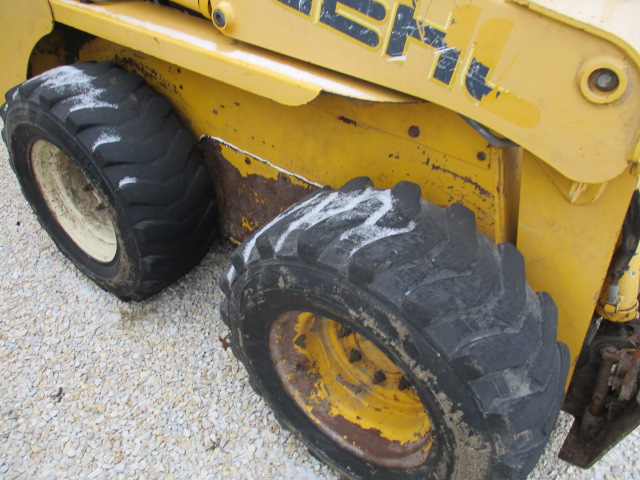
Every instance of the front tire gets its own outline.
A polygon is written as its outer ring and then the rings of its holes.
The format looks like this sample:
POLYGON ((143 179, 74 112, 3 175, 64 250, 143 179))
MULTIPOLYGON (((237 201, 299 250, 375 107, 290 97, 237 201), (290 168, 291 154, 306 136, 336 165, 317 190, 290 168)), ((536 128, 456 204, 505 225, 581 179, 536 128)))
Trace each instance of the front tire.
POLYGON ((473 213, 458 204, 445 210, 421 200, 418 186, 403 181, 391 190, 374 189, 368 179, 358 178, 336 191, 322 190, 289 209, 239 247, 223 286, 228 298, 222 308, 223 318, 231 326, 233 350, 246 366, 253 386, 274 410, 279 420, 307 444, 313 453, 351 479, 480 479, 525 478, 542 453, 559 412, 568 365, 567 347, 556 342, 556 309, 549 296, 532 292, 525 282, 522 257, 512 245, 495 246, 476 232, 473 213))
POLYGON ((9 91, 6 96, 7 101, 0 111, 4 121, 3 136, 9 150, 10 160, 25 195, 41 223, 59 248, 82 271, 104 289, 123 299, 141 300, 159 291, 186 273, 206 254, 213 235, 214 209, 211 182, 205 166, 200 162, 195 144, 190 134, 180 123, 167 100, 152 91, 138 75, 120 70, 113 64, 105 62, 58 67, 32 79, 9 91))

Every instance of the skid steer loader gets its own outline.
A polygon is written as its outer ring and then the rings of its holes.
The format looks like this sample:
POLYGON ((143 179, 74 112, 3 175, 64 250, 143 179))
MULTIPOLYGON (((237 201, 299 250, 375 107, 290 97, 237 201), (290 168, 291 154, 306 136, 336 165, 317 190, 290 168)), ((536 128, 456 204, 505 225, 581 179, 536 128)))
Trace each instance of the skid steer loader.
POLYGON ((559 456, 586 469, 639 424, 640 324, 638 318, 640 199, 637 188, 640 171, 640 2, 612 0, 92 0, 6 0, 0 3, 0 88, 7 98, 0 110, 11 164, 37 217, 64 254, 101 287, 125 300, 143 300, 180 278, 205 255, 215 235, 239 244, 221 286, 227 296, 220 313, 231 331, 233 352, 246 368, 255 391, 271 406, 280 422, 306 443, 313 454, 349 479, 482 479, 525 478, 542 453, 561 408, 576 418, 559 456))

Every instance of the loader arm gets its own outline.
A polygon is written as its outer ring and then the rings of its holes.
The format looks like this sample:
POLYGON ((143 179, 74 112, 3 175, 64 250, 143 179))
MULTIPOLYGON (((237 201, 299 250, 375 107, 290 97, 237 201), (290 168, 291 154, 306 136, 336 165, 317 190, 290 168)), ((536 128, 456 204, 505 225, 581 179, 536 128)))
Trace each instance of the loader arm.
POLYGON ((640 58, 637 35, 633 32, 632 19, 640 16, 638 3, 588 2, 602 9, 606 6, 617 14, 615 23, 592 25, 584 23, 589 12, 568 21, 565 16, 528 2, 529 7, 499 0, 451 2, 367 0, 324 1, 272 0, 264 1, 238 0, 231 2, 211 2, 214 21, 216 13, 227 20, 216 27, 227 36, 437 103, 486 125, 535 154, 567 177, 580 182, 599 183, 612 179, 638 158, 640 91, 632 86, 638 83, 640 58), (611 91, 601 91, 593 85, 596 76, 605 71, 614 73, 619 84, 611 91), (621 25, 625 28, 617 35, 610 32, 621 25))

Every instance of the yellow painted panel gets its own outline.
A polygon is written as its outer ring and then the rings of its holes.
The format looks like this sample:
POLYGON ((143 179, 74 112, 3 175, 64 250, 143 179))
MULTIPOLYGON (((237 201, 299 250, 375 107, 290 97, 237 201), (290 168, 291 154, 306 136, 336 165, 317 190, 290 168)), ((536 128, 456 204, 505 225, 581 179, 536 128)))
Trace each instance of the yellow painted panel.
POLYGON ((582 0, 509 0, 523 5, 531 9, 593 33, 617 44, 627 52, 629 56, 635 58, 636 63, 640 62, 640 30, 637 25, 637 21, 640 16, 640 3, 635 1, 615 0, 590 0, 586 2, 582 0))
POLYGON ((515 4, 496 0, 480 0, 457 2, 446 0, 413 1, 371 0, 369 10, 356 11, 339 2, 320 0, 301 3, 282 0, 232 0, 235 22, 233 28, 224 31, 226 35, 437 103, 476 120, 518 143, 574 181, 588 183, 602 183, 620 174, 634 158, 634 150, 640 137, 640 77, 637 56, 630 56, 622 41, 617 45, 598 36, 515 4), (617 101, 604 105, 592 101, 580 90, 580 82, 599 66, 614 66, 628 86, 617 101), (312 6, 307 13, 302 4, 312 6))
POLYGON ((520 209, 517 246, 525 258, 527 278, 533 289, 550 293, 558 306, 559 314, 558 339, 569 345, 573 367, 579 353, 600 293, 630 200, 638 179, 626 173, 613 180, 606 186, 598 199, 593 202, 580 205, 570 203, 565 192, 559 187, 565 183, 552 178, 559 173, 550 171, 537 159, 525 153, 521 183, 520 209))
POLYGON ((2 35, 2 41, 0 41, 0 100, 8 89, 22 82, 27 78, 29 59, 32 50, 37 41, 51 31, 53 27, 53 19, 47 0, 27 0, 15 1, 1 0, 0 5, 0 31, 2 35))
POLYGON ((84 4, 76 0, 50 0, 55 20, 118 44, 139 50, 176 65, 228 83, 251 92, 268 97, 286 105, 299 105, 309 102, 322 91, 329 91, 356 98, 383 101, 393 101, 406 100, 406 96, 338 74, 247 45, 240 45, 235 41, 220 34, 208 20, 185 14, 177 10, 141 0, 95 4, 84 4))
MULTIPOLYGON (((372 0, 372 12, 358 12, 337 1, 335 12, 327 10, 333 2, 311 0, 309 12, 297 11, 284 0, 234 0, 224 2, 227 15, 233 18, 233 25, 218 31, 210 20, 183 14, 176 10, 140 0, 83 5, 77 0, 50 0, 56 20, 199 73, 291 106, 307 103, 322 91, 358 98, 381 101, 410 100, 405 94, 434 102, 484 124, 527 149, 572 180, 581 183, 603 183, 620 174, 637 157, 640 137, 640 118, 635 114, 640 108, 640 75, 637 64, 622 41, 617 45, 598 36, 512 3, 494 0, 454 3, 444 0, 425 2, 372 0), (610 67, 622 75, 621 84, 626 86, 614 102, 602 104, 596 95, 583 93, 589 74, 598 67, 610 67), (360 38, 327 20, 330 16, 347 22, 366 37, 360 38), (405 27, 416 29, 409 37, 405 27)), ((204 9, 206 3, 185 0, 185 4, 204 9)))
MULTIPOLYGON (((269 162, 250 153, 236 148, 224 140, 219 138, 214 139, 222 144, 221 154, 233 167, 237 169, 242 177, 246 178, 250 175, 257 175, 261 177, 276 180, 280 179, 284 174, 291 184, 305 187, 312 183, 298 175, 278 167, 269 162)), ((249 224, 249 219, 244 220, 249 224)), ((322 185, 315 185, 319 187, 322 185)))

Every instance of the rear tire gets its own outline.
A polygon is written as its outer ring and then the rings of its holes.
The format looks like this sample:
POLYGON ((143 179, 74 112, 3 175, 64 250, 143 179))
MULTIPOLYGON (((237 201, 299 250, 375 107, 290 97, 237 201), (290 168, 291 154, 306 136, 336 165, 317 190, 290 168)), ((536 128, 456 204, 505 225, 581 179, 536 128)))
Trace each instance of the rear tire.
POLYGON ((179 122, 167 100, 153 92, 138 75, 121 70, 107 62, 58 67, 26 82, 8 92, 1 113, 4 120, 3 136, 8 148, 12 166, 20 182, 23 192, 43 226, 63 253, 100 286, 123 299, 141 300, 159 291, 186 273, 206 254, 213 235, 214 209, 211 182, 205 166, 200 162, 192 136, 179 122))
POLYGON ((246 367, 252 383, 282 423, 307 444, 313 453, 349 478, 487 480, 525 478, 539 458, 552 431, 559 411, 568 367, 568 348, 556 341, 556 308, 548 295, 534 293, 525 283, 523 258, 511 244, 495 246, 476 231, 473 213, 459 204, 443 209, 421 200, 419 186, 402 181, 391 190, 374 189, 368 179, 358 177, 336 191, 323 189, 287 210, 243 244, 233 256, 233 264, 221 286, 228 296, 221 313, 232 331, 232 348, 246 367))

